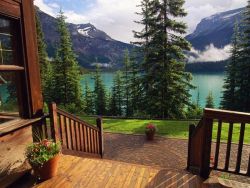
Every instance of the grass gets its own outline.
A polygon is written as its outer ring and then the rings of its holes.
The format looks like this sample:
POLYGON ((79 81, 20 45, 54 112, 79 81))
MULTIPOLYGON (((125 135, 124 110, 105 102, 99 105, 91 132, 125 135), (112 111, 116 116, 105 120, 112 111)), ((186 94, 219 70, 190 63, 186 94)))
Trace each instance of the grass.
MULTIPOLYGON (((193 123, 197 123, 198 122, 190 121, 167 120, 138 120, 132 119, 134 120, 128 119, 130 120, 124 119, 103 119, 103 123, 104 131, 112 132, 116 133, 139 134, 144 134, 145 128, 145 127, 148 123, 152 123, 156 125, 157 127, 157 134, 161 136, 164 136, 169 138, 173 138, 188 139, 188 133, 189 125, 193 123)), ((232 139, 233 142, 237 143, 239 139, 240 129, 240 124, 234 124, 233 134, 232 139)), ((223 141, 227 141, 228 135, 229 124, 225 123, 224 122, 222 126, 221 139, 223 141)), ((244 143, 250 143, 250 137, 246 135, 250 135, 250 126, 248 123, 246 126, 244 143)), ((219 123, 215 122, 213 128, 213 138, 215 141, 217 134, 218 124, 219 123)), ((95 118, 85 117, 83 117, 84 120, 92 124, 95 124, 95 118)))

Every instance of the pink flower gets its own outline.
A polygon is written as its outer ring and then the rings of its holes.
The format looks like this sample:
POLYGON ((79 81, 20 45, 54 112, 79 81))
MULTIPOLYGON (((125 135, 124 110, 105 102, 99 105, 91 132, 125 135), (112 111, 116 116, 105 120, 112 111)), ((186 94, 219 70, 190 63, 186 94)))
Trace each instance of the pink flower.
POLYGON ((45 139, 41 142, 43 146, 44 145, 46 147, 48 147, 50 145, 50 141, 46 139, 45 139))
POLYGON ((148 124, 146 127, 146 129, 155 129, 155 126, 152 124, 148 124))

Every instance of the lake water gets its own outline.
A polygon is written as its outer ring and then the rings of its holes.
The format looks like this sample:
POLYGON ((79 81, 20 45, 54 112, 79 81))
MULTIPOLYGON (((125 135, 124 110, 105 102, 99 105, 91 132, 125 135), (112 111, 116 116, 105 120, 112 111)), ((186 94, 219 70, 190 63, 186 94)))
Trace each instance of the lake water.
MULTIPOLYGON (((208 94, 210 90, 211 91, 212 91, 214 99, 215 107, 219 107, 221 99, 222 94, 222 90, 224 75, 223 73, 201 73, 199 74, 193 74, 193 77, 192 84, 197 87, 195 90, 191 90, 190 93, 192 96, 192 100, 196 102, 198 91, 199 89, 200 97, 200 105, 205 108, 206 98, 208 94)), ((104 81, 105 87, 109 90, 112 86, 114 73, 102 73, 102 80, 104 81)), ((94 87, 94 81, 91 74, 87 74, 83 76, 82 80, 82 84, 84 87, 86 81, 88 82, 91 89, 95 88, 94 87)))
MULTIPOLYGON (((224 75, 223 73, 210 74, 206 74, 202 73, 203 74, 193 74, 193 77, 192 84, 197 87, 195 90, 191 90, 190 93, 192 96, 192 100, 196 102, 198 90, 199 88, 200 98, 200 105, 205 108, 206 98, 208 94, 210 90, 211 91, 212 91, 216 107, 219 107, 220 102, 222 94, 222 90, 224 75)), ((104 82, 105 86, 107 90, 111 88, 113 83, 113 79, 114 73, 102 73, 102 78, 104 82)), ((94 81, 91 74, 84 74, 86 75, 82 76, 82 80, 81 82, 84 89, 85 83, 86 80, 89 84, 90 87, 93 91, 94 85, 94 81)), ((6 87, 0 86, 0 95, 2 99, 2 100, 6 100, 7 97, 6 92, 6 87)))

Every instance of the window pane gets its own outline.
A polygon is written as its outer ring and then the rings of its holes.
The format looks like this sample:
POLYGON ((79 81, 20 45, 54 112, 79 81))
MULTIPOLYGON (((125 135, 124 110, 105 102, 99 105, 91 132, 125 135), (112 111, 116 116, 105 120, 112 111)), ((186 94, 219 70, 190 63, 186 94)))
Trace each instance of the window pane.
POLYGON ((18 109, 17 95, 16 84, 16 75, 14 75, 18 73, 8 72, 0 72, 0 113, 16 112, 20 111, 18 109))
POLYGON ((3 17, 0 17, 0 65, 7 65, 16 64, 15 59, 17 59, 13 57, 15 57, 15 45, 16 45, 14 37, 15 35, 15 25, 15 21, 10 19, 7 19, 3 17))
POLYGON ((13 54, 13 52, 11 51, 2 51, 2 58, 5 65, 9 65, 13 64, 14 59, 13 54))
POLYGON ((0 37, 1 47, 3 50, 11 50, 12 48, 12 36, 3 34, 0 33, 0 37))

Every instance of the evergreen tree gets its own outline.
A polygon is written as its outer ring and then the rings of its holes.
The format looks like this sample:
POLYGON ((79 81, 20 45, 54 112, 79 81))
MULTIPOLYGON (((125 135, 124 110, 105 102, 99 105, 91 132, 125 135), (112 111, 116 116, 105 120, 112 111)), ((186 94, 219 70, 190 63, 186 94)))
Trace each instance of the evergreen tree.
MULTIPOLYGON (((130 63, 131 63, 130 60, 129 53, 128 49, 126 49, 124 55, 124 64, 123 75, 122 80, 123 84, 124 98, 125 114, 127 117, 132 115, 132 111, 131 96, 130 86, 131 82, 130 83, 131 78, 130 63)), ((120 72, 117 73, 120 74, 120 72)))
POLYGON ((94 98, 93 93, 90 89, 88 84, 86 80, 85 85, 84 95, 85 107, 84 112, 89 115, 93 115, 95 113, 94 110, 94 98))
MULTIPOLYGON (((186 26, 187 25, 177 19, 187 15, 186 14, 183 8, 184 0, 177 0, 173 1, 163 0, 152 0, 148 2, 147 16, 149 14, 148 23, 144 19, 142 23, 146 28, 146 23, 148 30, 147 35, 141 35, 141 38, 144 39, 145 44, 144 51, 144 63, 142 68, 144 77, 143 82, 145 94, 147 112, 153 116, 162 117, 162 118, 179 117, 183 115, 185 106, 190 105, 190 99, 189 89, 194 87, 190 84, 191 78, 191 74, 184 72, 184 63, 185 57, 182 50, 189 50, 190 45, 182 36, 185 32, 186 26)), ((142 14, 145 15, 146 8, 142 9, 142 14)))
POLYGON ((94 80, 95 86, 94 90, 95 100, 95 111, 97 115, 106 115, 106 95, 105 88, 103 82, 101 78, 100 69, 98 65, 96 68, 96 70, 94 76, 94 80))
POLYGON ((37 40, 38 48, 38 56, 40 68, 41 79, 41 83, 43 95, 45 102, 51 102, 52 100, 53 94, 51 93, 53 90, 53 72, 51 63, 48 60, 48 55, 46 49, 47 47, 45 43, 44 34, 42 30, 42 28, 37 12, 36 13, 36 17, 35 15, 36 21, 37 40))
POLYGON ((72 48, 72 44, 70 36, 65 19, 66 19, 61 10, 57 17, 58 27, 58 31, 60 35, 60 39, 56 54, 54 68, 54 80, 55 84, 54 95, 54 101, 59 104, 61 104, 65 107, 70 106, 75 106, 76 110, 78 109, 82 109, 82 93, 80 81, 81 77, 80 73, 80 69, 76 60, 76 57, 74 53, 72 48))
POLYGON ((234 34, 232 38, 231 58, 226 68, 226 77, 224 81, 223 91, 223 95, 221 103, 221 105, 223 109, 232 110, 237 110, 237 104, 238 102, 236 98, 237 78, 237 67, 240 60, 240 48, 241 50, 240 43, 240 35, 239 28, 237 20, 235 26, 234 30, 234 34))
POLYGON ((122 116, 123 114, 123 98, 124 94, 123 91, 122 74, 119 70, 115 75, 114 78, 112 90, 110 104, 110 113, 113 115, 118 116, 122 116))
POLYGON ((144 109, 143 104, 144 98, 143 93, 144 93, 142 88, 141 79, 140 67, 138 60, 137 61, 138 57, 135 55, 137 54, 135 50, 133 50, 132 53, 130 60, 129 68, 130 72, 130 77, 128 81, 129 83, 129 88, 128 88, 130 92, 129 93, 130 95, 131 113, 134 117, 135 114, 137 116, 141 114, 139 113, 143 113, 144 109))
POLYGON ((212 92, 210 91, 207 97, 206 98, 206 108, 214 108, 214 101, 212 92))
POLYGON ((236 98, 237 110, 239 111, 250 112, 250 1, 248 1, 248 5, 245 9, 244 16, 242 23, 242 29, 243 33, 242 34, 241 47, 240 54, 240 58, 239 62, 237 66, 237 71, 236 78, 237 76, 236 83, 236 93, 235 91, 236 98))

